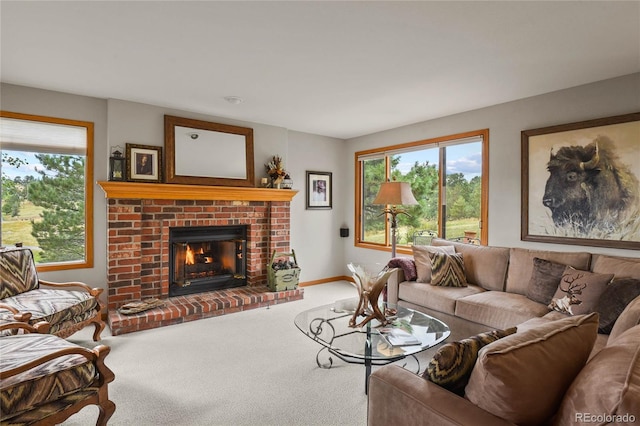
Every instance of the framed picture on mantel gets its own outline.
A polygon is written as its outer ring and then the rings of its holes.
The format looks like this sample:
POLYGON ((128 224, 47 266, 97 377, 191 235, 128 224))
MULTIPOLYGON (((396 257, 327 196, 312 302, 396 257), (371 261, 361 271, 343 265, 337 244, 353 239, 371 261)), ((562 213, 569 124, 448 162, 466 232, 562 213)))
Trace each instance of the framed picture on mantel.
POLYGON ((127 143, 126 146, 127 172, 127 180, 134 182, 155 182, 157 183, 162 181, 162 147, 146 145, 133 144, 127 143))

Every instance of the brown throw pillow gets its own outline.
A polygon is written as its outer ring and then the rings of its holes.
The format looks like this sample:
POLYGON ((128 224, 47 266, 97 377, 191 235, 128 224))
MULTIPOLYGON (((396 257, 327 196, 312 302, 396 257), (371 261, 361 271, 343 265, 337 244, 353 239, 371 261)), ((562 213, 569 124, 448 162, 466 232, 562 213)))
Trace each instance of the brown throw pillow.
POLYGON ((557 290, 551 302, 548 307, 559 312, 571 315, 576 315, 589 313, 594 311, 602 294, 615 274, 598 274, 587 271, 577 270, 572 267, 567 266, 557 290))
POLYGON ((533 257, 533 270, 531 278, 527 288, 526 297, 533 301, 547 305, 550 303, 559 285, 566 267, 566 265, 539 258, 533 257))
POLYGON ((465 390, 465 398, 484 410, 515 424, 522 425, 545 425, 558 409, 565 393, 586 362, 597 337, 598 315, 594 313, 589 315, 580 315, 547 322, 537 327, 505 337, 481 349, 465 390))
POLYGON ((458 287, 467 287, 466 275, 464 268, 463 256, 460 252, 452 255, 439 253, 429 253, 432 265, 432 271, 431 284, 435 286, 458 287))
POLYGON ((600 315, 599 333, 610 334, 614 324, 627 305, 640 294, 640 279, 628 278, 622 278, 620 279, 615 279, 608 285, 602 294, 595 309, 600 315))
POLYGON ((435 246, 418 246, 420 245, 412 247, 414 259, 416 264, 417 282, 430 283, 432 274, 432 266, 429 254, 433 252, 455 254, 455 248, 451 246, 433 247, 435 246))
POLYGON ((637 426, 640 418, 640 399, 638 395, 638 374, 640 370, 640 327, 634 327, 624 333, 597 353, 582 369, 566 392, 560 408, 554 418, 554 426, 599 425, 637 426), (591 415, 590 419, 584 418, 587 413, 591 415), (596 413, 601 419, 596 419, 596 413))
POLYGON ((423 375, 424 378, 444 388, 461 396, 464 396, 464 389, 468 381, 476 361, 479 350, 488 344, 516 332, 516 328, 513 327, 506 330, 496 330, 484 333, 456 342, 449 343, 442 346, 434 355, 423 375))

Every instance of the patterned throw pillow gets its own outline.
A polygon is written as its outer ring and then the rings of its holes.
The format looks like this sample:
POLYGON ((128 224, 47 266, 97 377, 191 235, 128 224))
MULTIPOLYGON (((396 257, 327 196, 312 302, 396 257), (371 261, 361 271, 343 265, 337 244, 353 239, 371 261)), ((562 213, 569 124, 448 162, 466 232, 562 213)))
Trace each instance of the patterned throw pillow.
POLYGON ((566 265, 535 257, 533 259, 533 271, 527 288, 526 297, 533 301, 547 305, 550 303, 559 285, 566 267, 566 265))
POLYGON ((614 274, 598 274, 587 271, 577 270, 570 266, 567 266, 557 290, 548 307, 559 312, 571 315, 577 315, 590 313, 594 311, 600 298, 607 286, 614 276, 614 274))
POLYGON ((505 330, 496 330, 484 333, 456 342, 449 343, 442 346, 435 354, 423 374, 423 378, 461 396, 464 396, 464 389, 468 381, 476 361, 479 350, 486 345, 516 332, 516 327, 505 330))
POLYGON ((614 324, 627 305, 640 294, 640 279, 628 278, 621 278, 612 280, 600 297, 595 311, 599 313, 599 333, 610 334, 614 324))
POLYGON ((466 287, 467 285, 466 276, 464 268, 463 255, 460 253, 450 255, 442 253, 429 253, 432 266, 432 271, 431 284, 435 286, 460 287, 466 287))
POLYGON ((432 266, 429 254, 433 252, 452 254, 455 254, 455 250, 454 246, 445 246, 439 247, 414 245, 412 247, 416 268, 417 277, 416 282, 430 283, 432 278, 432 266))

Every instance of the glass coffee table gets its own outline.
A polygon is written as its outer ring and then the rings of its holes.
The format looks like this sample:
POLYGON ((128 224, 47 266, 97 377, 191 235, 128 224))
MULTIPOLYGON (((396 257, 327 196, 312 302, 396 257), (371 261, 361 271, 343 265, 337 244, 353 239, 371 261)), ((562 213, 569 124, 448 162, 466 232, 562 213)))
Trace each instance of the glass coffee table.
POLYGON ((349 328, 349 320, 356 308, 359 299, 355 298, 338 301, 302 312, 295 317, 294 322, 297 328, 310 338, 323 346, 316 355, 317 365, 322 368, 331 368, 333 364, 332 354, 347 363, 356 363, 365 365, 365 392, 368 392, 368 379, 371 373, 372 365, 383 365, 403 359, 409 356, 414 357, 420 371, 420 364, 415 355, 444 341, 450 334, 449 327, 443 322, 426 314, 404 307, 385 305, 385 308, 396 310, 396 314, 391 318, 391 323, 383 326, 375 319, 360 328, 349 328), (405 345, 389 343, 389 333, 393 333, 395 329, 400 329, 400 337, 415 338, 412 344, 405 345), (321 355, 326 355, 325 351, 329 353, 327 362, 321 362, 321 355))

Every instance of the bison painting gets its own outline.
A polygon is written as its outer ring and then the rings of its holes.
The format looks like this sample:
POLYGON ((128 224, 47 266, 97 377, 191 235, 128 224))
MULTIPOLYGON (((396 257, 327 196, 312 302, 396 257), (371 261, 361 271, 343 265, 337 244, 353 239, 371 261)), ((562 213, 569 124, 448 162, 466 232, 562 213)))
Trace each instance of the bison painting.
POLYGON ((550 210, 554 224, 559 227, 570 227, 586 235, 595 229, 601 232, 614 229, 623 221, 629 219, 631 215, 637 215, 640 203, 639 186, 638 180, 626 165, 621 162, 616 154, 614 144, 608 137, 600 136, 587 146, 564 146, 554 153, 552 149, 547 166, 550 175, 546 183, 542 203, 550 210))

